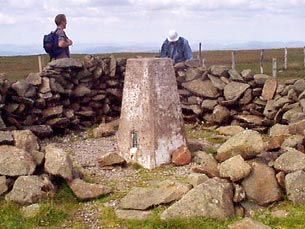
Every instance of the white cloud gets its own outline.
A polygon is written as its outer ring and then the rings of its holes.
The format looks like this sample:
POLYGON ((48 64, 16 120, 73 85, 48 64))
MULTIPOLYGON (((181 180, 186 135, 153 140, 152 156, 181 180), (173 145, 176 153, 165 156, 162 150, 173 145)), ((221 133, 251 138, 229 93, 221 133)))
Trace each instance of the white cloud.
POLYGON ((11 25, 16 23, 16 18, 9 15, 4 14, 0 13, 0 25, 11 25))
POLYGON ((110 42, 115 41, 120 42, 132 41, 137 42, 161 42, 166 36, 168 29, 174 28, 183 36, 194 42, 198 40, 241 40, 245 41, 254 40, 271 40, 276 39, 305 40, 305 30, 301 29, 305 23, 305 0, 38 0, 0 0, 0 33, 6 35, 0 37, 0 43, 15 42, 22 42, 17 37, 20 31, 30 31, 30 36, 24 37, 23 42, 41 42, 41 35, 55 28, 54 17, 59 13, 66 13, 68 21, 67 32, 75 42, 110 42), (289 28, 288 33, 282 28, 289 28))

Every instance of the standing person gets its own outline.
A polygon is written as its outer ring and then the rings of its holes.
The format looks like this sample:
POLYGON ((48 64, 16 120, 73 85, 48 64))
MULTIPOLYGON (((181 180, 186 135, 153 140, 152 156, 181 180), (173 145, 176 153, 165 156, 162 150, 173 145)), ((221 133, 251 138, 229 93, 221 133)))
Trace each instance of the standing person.
POLYGON ((174 64, 188 60, 193 58, 192 53, 192 51, 187 40, 184 38, 178 35, 178 33, 174 30, 170 30, 168 34, 167 38, 162 44, 160 57, 167 57, 172 59, 174 63, 174 64))
POLYGON ((55 59, 68 58, 70 57, 70 53, 69 46, 71 46, 73 44, 72 40, 68 38, 64 30, 65 28, 66 30, 67 21, 66 16, 63 14, 58 14, 55 18, 55 23, 57 26, 56 30, 56 34, 58 37, 58 46, 61 50, 62 49, 61 53, 54 58, 55 59))

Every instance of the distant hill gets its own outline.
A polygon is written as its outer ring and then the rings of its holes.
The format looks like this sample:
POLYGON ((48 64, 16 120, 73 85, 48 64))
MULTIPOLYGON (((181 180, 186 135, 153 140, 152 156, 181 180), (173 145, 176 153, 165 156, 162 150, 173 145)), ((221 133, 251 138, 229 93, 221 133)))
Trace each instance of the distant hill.
MULTIPOLYGON (((159 52, 161 44, 147 44, 149 45, 141 44, 75 44, 71 49, 71 53, 76 54, 91 54, 108 53, 131 52, 159 52)), ((283 42, 279 41, 271 42, 264 42, 254 41, 243 43, 231 43, 219 42, 207 41, 202 43, 202 50, 236 50, 259 49, 284 48, 285 47, 291 48, 298 47, 305 47, 305 41, 299 41, 283 42)), ((0 56, 9 56, 28 55, 32 55, 43 54, 45 53, 41 45, 33 45, 35 44, 27 45, 0 44, 0 56)), ((198 44, 192 44, 193 51, 198 51, 198 44)))

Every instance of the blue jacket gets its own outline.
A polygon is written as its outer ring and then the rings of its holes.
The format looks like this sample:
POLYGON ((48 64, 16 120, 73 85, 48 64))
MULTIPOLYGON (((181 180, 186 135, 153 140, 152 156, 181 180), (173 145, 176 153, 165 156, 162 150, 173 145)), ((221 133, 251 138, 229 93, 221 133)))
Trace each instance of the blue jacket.
POLYGON ((165 40, 162 45, 161 50, 160 57, 167 57, 173 59, 174 64, 179 62, 183 62, 189 59, 191 59, 193 58, 192 53, 192 51, 187 40, 185 38, 181 37, 180 37, 177 42, 169 42, 168 39, 165 40))

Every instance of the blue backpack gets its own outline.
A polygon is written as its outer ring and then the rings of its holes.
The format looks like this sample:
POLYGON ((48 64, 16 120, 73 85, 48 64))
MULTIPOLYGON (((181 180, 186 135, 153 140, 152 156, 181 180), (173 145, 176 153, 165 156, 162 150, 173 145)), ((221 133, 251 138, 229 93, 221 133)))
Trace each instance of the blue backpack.
POLYGON ((53 32, 48 33, 50 34, 44 35, 43 42, 43 47, 47 54, 48 53, 50 57, 50 59, 55 58, 62 53, 63 49, 58 46, 58 35, 56 34, 57 30, 57 29, 53 32))

